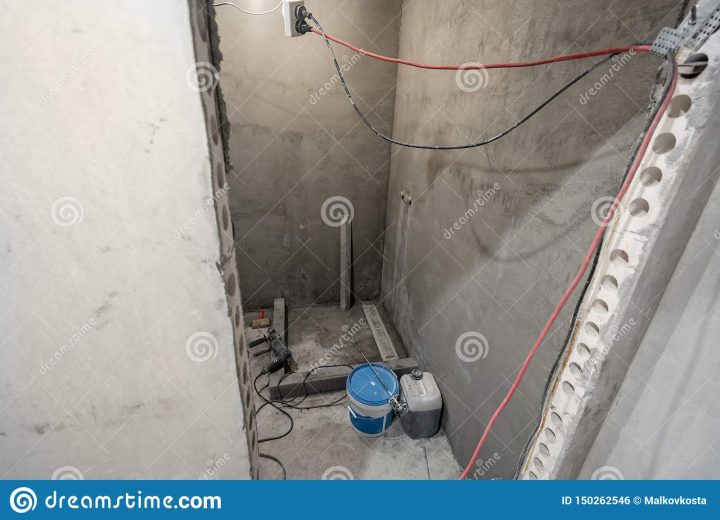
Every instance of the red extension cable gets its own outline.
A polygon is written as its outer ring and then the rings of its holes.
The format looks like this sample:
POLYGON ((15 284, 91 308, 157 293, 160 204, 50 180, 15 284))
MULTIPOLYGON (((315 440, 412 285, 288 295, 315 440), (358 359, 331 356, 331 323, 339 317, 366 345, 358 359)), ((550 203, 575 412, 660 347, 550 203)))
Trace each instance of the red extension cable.
MULTIPOLYGON (((364 50, 338 38, 327 34, 329 40, 346 47, 360 54, 373 58, 388 62, 405 65, 418 68, 436 70, 470 70, 529 67, 553 63, 583 59, 600 56, 628 52, 632 51, 637 52, 648 52, 650 49, 650 45, 636 45, 612 48, 553 57, 534 61, 509 63, 500 63, 479 65, 439 65, 427 64, 380 55, 369 51, 364 50)), ((322 32, 316 28, 312 28, 311 31, 316 34, 322 36, 322 32)))
MULTIPOLYGON (((469 475, 474 464, 496 421, 512 398, 523 378, 534 356, 570 297, 579 284, 587 270, 602 241, 605 231, 614 215, 617 208, 633 180, 652 139, 657 126, 664 115, 671 100, 677 83, 677 66, 668 92, 661 106, 647 131, 626 178, 597 232, 575 277, 563 295, 535 341, 505 397, 491 417, 466 467, 460 477, 462 481, 469 475)), ((650 52, 651 45, 637 45, 611 48, 554 57, 533 61, 509 63, 486 64, 477 66, 469 65, 433 65, 384 56, 364 50, 330 35, 326 35, 329 40, 346 47, 360 54, 388 62, 425 69, 440 70, 471 70, 528 67, 633 51, 638 52, 650 52)), ((322 36, 322 32, 312 27, 311 32, 322 36)))

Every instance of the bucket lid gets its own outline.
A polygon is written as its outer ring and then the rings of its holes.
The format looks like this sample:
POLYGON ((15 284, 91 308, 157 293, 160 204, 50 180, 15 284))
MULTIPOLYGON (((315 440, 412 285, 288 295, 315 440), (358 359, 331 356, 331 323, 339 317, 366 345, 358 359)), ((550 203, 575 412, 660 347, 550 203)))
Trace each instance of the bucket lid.
POLYGON ((389 399, 388 390, 396 397, 399 392, 399 384, 398 379, 392 370, 380 364, 373 363, 372 368, 366 364, 358 367, 353 370, 348 377, 347 382, 347 392, 352 398, 365 405, 372 406, 381 406, 387 404, 389 399), (385 386, 378 380, 378 376, 381 379, 385 386))

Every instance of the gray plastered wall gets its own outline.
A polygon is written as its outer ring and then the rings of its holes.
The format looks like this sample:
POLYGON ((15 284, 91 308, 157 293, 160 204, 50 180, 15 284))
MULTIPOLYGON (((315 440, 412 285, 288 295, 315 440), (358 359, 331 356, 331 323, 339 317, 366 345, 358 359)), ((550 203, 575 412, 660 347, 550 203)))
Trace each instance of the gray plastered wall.
MULTIPOLYGON (((648 102, 660 63, 657 57, 637 54, 610 74, 611 64, 600 68, 515 132, 484 148, 453 152, 441 152, 392 148, 382 300, 413 356, 438 379, 445 402, 444 426, 459 463, 466 463, 491 414, 503 398, 527 352, 579 266, 597 226, 591 214, 594 203, 617 192, 632 147, 644 126, 648 102), (466 362, 457 353, 464 334, 482 337, 487 350, 483 357, 466 362)), ((453 0, 404 2, 399 55, 431 63, 503 62, 523 60, 626 44, 653 37, 661 27, 676 24, 682 3, 672 0, 652 2, 542 1, 497 2, 453 0)), ((479 79, 478 89, 457 74, 399 68, 393 135, 398 140, 441 144, 463 143, 491 136, 510 125, 590 65, 587 61, 518 70, 490 71, 479 79)), ((511 478, 537 419, 550 370, 563 347, 577 296, 571 299, 536 356, 514 398, 497 423, 480 456, 479 478, 511 478)))
MULTIPOLYGON (((361 124, 346 97, 322 37, 312 34, 294 38, 284 37, 282 16, 278 10, 266 16, 248 16, 227 5, 216 9, 225 63, 221 77, 231 132, 228 151, 235 170, 229 175, 231 212, 236 232, 236 248, 246 309, 271 308, 275 298, 284 297, 290 307, 339 301, 340 229, 325 224, 321 212, 324 202, 340 196, 353 205, 353 293, 360 299, 377 299, 380 293, 385 209, 389 173, 390 146, 376 138, 361 124)), ((307 5, 328 32, 380 54, 397 55, 402 2, 398 0, 308 0, 307 5)), ((336 47, 337 56, 361 107, 388 133, 392 131, 397 66, 364 57, 342 47, 336 47)))

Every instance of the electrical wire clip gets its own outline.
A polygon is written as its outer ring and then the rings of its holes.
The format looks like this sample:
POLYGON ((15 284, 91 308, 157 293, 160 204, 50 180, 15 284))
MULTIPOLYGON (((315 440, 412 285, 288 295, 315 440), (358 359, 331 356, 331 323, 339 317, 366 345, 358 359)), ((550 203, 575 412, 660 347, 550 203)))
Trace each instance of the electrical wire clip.
POLYGON ((720 4, 719 0, 715 0, 702 5, 703 11, 699 12, 697 2, 691 6, 690 12, 684 20, 677 28, 665 27, 659 33, 651 48, 652 52, 664 57, 668 52, 674 53, 680 46, 684 46, 697 52, 712 34, 720 29, 720 4))

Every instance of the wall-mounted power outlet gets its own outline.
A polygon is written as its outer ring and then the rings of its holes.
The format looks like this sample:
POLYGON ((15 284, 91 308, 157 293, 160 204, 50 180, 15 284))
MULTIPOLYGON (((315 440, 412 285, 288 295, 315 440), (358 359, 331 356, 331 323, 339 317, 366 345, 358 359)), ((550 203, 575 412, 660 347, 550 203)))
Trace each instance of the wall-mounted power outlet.
POLYGON ((296 30, 296 8, 304 4, 304 1, 300 0, 283 0, 282 11, 284 22, 284 26, 285 36, 290 37, 302 36, 302 34, 296 30))

